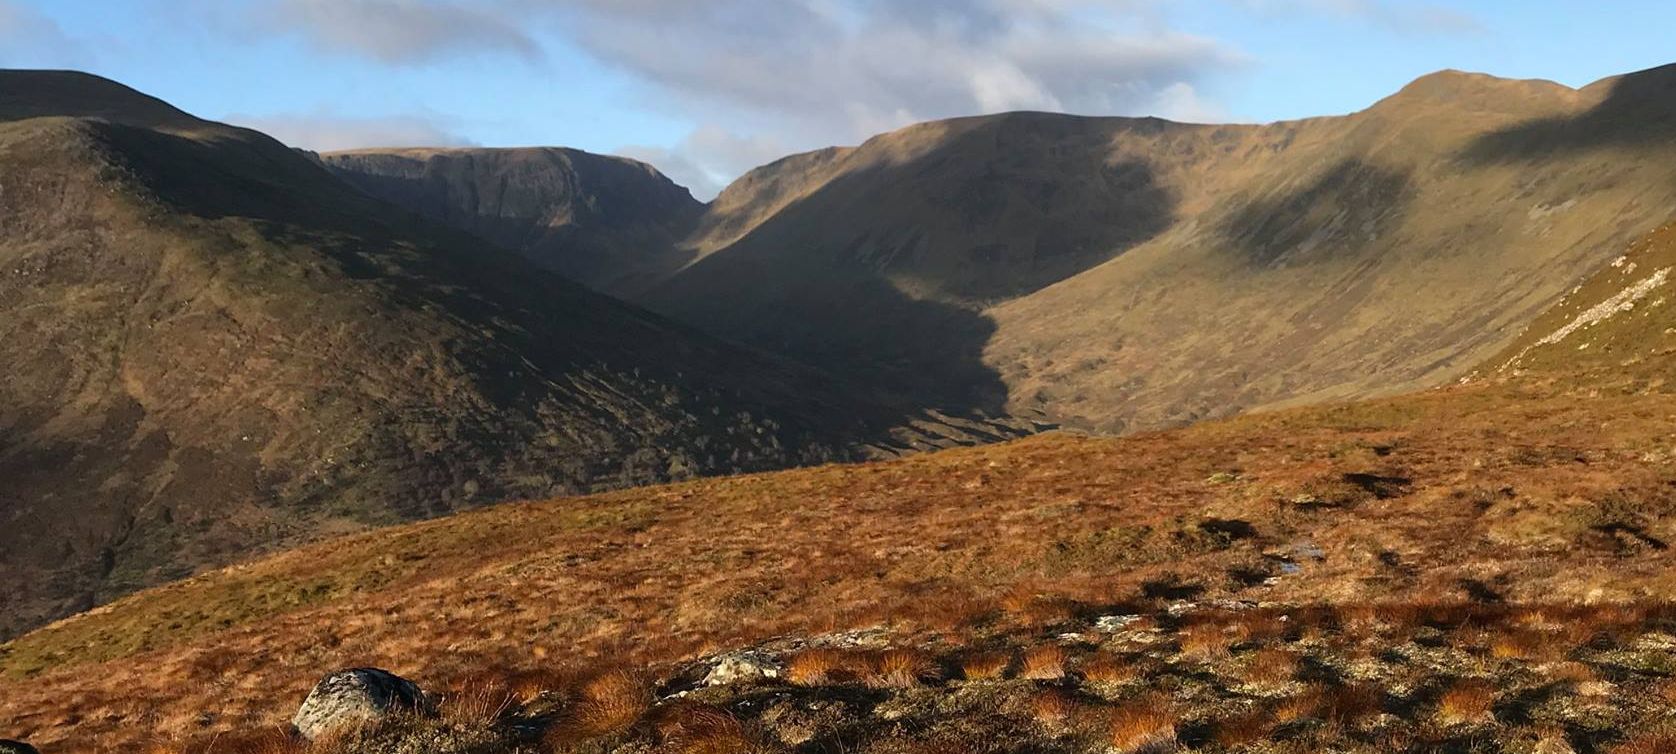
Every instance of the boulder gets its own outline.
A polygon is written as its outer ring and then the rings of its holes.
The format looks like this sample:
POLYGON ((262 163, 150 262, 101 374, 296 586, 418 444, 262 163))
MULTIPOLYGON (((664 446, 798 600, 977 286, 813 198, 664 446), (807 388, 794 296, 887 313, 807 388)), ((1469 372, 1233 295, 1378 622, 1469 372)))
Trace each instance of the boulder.
POLYGON ((394 715, 429 712, 429 704, 423 692, 417 685, 390 672, 374 668, 355 668, 335 672, 322 679, 309 694, 291 722, 304 739, 313 739, 336 729, 374 725, 394 715))
POLYGON ((0 754, 39 754, 38 750, 26 743, 20 741, 10 740, 0 740, 0 754))

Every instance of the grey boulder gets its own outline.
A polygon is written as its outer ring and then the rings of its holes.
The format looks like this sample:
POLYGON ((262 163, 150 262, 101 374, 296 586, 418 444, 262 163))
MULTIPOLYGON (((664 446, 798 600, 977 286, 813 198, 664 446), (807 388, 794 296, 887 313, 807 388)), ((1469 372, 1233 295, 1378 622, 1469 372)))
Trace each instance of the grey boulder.
POLYGON ((309 694, 291 722, 304 739, 313 739, 335 730, 371 726, 396 715, 425 713, 429 708, 428 701, 420 688, 413 683, 390 672, 374 668, 355 668, 335 672, 322 679, 309 694))
POLYGON ((20 741, 10 740, 0 740, 0 754, 39 754, 38 750, 26 743, 20 741))

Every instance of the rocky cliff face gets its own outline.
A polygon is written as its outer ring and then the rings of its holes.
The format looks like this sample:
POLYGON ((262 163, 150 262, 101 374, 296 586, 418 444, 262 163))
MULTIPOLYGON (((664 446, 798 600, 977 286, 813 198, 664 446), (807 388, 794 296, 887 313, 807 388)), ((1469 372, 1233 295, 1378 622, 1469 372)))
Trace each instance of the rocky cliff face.
POLYGON ((622 295, 635 293, 681 266, 691 257, 676 246, 695 224, 704 207, 686 191, 644 163, 568 149, 532 148, 524 149, 418 149, 353 151, 320 155, 321 162, 346 181, 372 195, 520 253, 544 267, 603 292, 622 295))

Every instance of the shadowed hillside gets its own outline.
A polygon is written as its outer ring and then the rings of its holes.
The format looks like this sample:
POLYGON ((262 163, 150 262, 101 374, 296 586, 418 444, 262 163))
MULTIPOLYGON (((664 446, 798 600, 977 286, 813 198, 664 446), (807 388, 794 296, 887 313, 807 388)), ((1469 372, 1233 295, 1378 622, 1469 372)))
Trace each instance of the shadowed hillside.
POLYGON ((597 290, 618 295, 632 294, 682 266, 690 256, 675 248, 703 212, 703 205, 649 166, 634 161, 566 149, 534 148, 526 149, 432 149, 364 150, 320 155, 321 162, 347 181, 368 193, 527 256, 538 264, 597 290))
POLYGON ((354 191, 309 160, 258 133, 201 121, 110 81, 73 72, 0 72, 0 357, 8 372, 0 384, 0 581, 0 636, 268 546, 505 500, 892 453, 911 448, 996 439, 1008 430, 888 409, 815 372, 718 341, 600 295, 354 191))

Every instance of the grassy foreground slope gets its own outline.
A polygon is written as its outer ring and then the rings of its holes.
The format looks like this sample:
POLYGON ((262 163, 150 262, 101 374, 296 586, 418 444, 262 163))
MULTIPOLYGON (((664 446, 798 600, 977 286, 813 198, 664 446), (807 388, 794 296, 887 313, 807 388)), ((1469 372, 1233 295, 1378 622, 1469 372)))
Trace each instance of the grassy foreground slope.
MULTIPOLYGON (((23 735, 70 750, 163 739, 195 751, 226 733, 280 724, 322 672, 361 663, 391 668, 452 699, 441 735, 460 751, 751 750, 764 747, 822 751, 1138 751, 1155 738, 1206 751, 1584 751, 1659 751, 1654 729, 1673 720, 1667 679, 1676 674, 1676 615, 1662 604, 1675 587, 1676 399, 1664 382, 1673 362, 1648 339, 1676 330, 1676 311, 1658 304, 1662 282, 1615 317, 1593 319, 1589 349, 1528 350, 1508 373, 1426 393, 1338 406, 1288 410, 1111 440, 1062 434, 894 461, 719 479, 500 508, 333 541, 140 594, 17 639, 0 652, 8 686, 0 712, 23 735), (596 687, 576 681, 601 668, 639 668, 678 686, 684 661, 778 637, 785 678, 713 689, 595 729, 578 721, 596 687), (512 701, 476 710, 462 701, 484 692, 512 701), (1133 624, 1107 626, 1106 615, 1135 615, 1133 624)), ((1532 332, 1564 328, 1657 272, 1676 244, 1666 228, 1578 291, 1532 332)))

